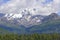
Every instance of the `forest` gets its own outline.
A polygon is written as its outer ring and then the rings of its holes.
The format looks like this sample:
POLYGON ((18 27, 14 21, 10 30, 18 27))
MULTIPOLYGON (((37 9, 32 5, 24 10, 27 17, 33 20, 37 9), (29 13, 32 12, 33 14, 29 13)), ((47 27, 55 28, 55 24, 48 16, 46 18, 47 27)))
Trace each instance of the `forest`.
POLYGON ((60 40, 60 34, 54 33, 56 34, 19 34, 21 35, 15 34, 4 34, 0 35, 0 40, 60 40))

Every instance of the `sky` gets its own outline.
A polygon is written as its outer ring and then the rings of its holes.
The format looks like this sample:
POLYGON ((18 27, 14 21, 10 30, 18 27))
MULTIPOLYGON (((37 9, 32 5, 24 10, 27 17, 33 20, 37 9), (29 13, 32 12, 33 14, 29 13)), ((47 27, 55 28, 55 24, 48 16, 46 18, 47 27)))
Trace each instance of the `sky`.
POLYGON ((0 5, 1 5, 8 2, 10 0, 0 0, 0 5))
POLYGON ((0 0, 0 13, 4 13, 8 14, 9 13, 10 14, 11 13, 15 14, 13 13, 20 13, 21 8, 22 10, 26 9, 32 12, 33 15, 37 15, 35 14, 42 15, 48 15, 52 13, 58 13, 59 15, 60 11, 60 0, 0 0), (31 10, 34 8, 36 8, 37 11, 35 12, 31 10))

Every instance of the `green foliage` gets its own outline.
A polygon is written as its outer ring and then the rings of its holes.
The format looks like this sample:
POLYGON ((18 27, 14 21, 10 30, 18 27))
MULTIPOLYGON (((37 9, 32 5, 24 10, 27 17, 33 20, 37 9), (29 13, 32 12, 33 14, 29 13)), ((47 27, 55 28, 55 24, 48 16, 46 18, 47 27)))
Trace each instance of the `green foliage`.
POLYGON ((56 34, 58 33, 54 34, 28 34, 30 35, 23 34, 19 35, 15 34, 8 34, 0 35, 0 40, 60 40, 60 34, 56 34))

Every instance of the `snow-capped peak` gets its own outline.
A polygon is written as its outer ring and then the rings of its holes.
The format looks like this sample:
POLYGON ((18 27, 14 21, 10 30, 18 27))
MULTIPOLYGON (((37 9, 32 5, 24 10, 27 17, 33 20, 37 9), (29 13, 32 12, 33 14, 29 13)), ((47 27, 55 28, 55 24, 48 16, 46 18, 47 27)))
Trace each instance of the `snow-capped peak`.
POLYGON ((11 20, 15 18, 21 18, 22 16, 22 14, 16 14, 10 13, 12 14, 5 14, 5 16, 3 17, 5 17, 9 20, 11 20))
POLYGON ((16 18, 21 18, 23 16, 20 14, 15 14, 11 17, 16 18))

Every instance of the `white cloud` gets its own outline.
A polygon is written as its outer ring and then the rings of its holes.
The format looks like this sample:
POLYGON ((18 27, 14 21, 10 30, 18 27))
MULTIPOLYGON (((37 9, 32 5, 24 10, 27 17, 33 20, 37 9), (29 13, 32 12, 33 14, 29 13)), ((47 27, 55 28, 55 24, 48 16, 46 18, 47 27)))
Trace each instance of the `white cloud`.
POLYGON ((29 8, 27 9, 34 8, 39 8, 36 10, 38 11, 31 14, 34 14, 47 15, 48 15, 53 12, 57 12, 60 11, 60 0, 54 0, 47 4, 43 4, 43 2, 47 1, 45 0, 10 0, 10 1, 0 6, 0 12, 5 13, 19 13, 20 12, 20 8, 29 8))

